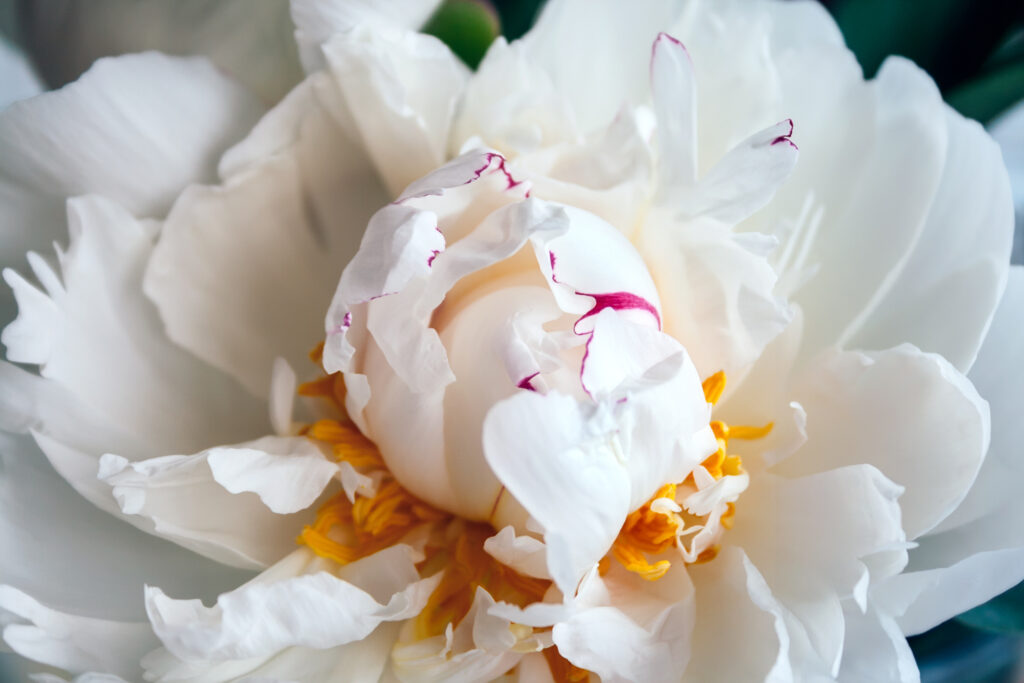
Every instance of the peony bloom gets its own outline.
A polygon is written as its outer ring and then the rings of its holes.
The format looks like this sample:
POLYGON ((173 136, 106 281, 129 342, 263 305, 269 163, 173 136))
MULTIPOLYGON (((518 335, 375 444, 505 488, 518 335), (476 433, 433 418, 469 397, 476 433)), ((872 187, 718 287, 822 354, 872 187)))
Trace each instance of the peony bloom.
POLYGON ((579 681, 918 680, 906 639, 1010 587, 1024 576, 1014 409, 1023 364, 1015 324, 1024 303, 1024 278, 1008 265, 1013 221, 1009 186, 998 149, 978 125, 950 111, 925 73, 894 58, 868 83, 824 10, 813 2, 698 1, 633 5, 552 0, 524 40, 496 43, 471 75, 439 41, 414 31, 432 3, 408 2, 393 18, 363 2, 292 2, 306 78, 271 108, 205 61, 144 54, 100 61, 76 83, 0 112, 0 195, 13 249, 38 249, 66 226, 70 240, 52 259, 30 251, 32 278, 5 270, 19 313, 5 330, 0 407, 4 451, 0 529, 7 552, 0 560, 2 639, 15 652, 88 681, 579 681))

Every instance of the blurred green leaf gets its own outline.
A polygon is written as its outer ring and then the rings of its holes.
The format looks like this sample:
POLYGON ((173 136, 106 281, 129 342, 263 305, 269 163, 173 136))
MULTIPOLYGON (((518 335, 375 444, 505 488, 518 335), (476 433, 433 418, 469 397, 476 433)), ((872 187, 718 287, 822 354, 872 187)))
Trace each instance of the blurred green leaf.
POLYGON ((976 119, 983 123, 987 123, 1024 97, 1024 60, 1017 63, 1004 66, 989 73, 984 74, 973 81, 955 89, 946 96, 947 101, 963 115, 976 119))
POLYGON ((501 20, 504 36, 510 41, 520 37, 531 28, 545 0, 493 0, 501 20))
POLYGON ((923 634, 908 639, 920 670, 922 683, 1012 683, 1021 647, 1020 637, 977 630, 960 623, 955 619, 946 622, 923 634))
POLYGON ((888 55, 895 54, 907 57, 929 72, 944 93, 974 79, 1024 20, 1024 3, 957 0, 836 0, 832 4, 832 11, 843 33, 847 43, 857 56, 867 76, 871 78, 888 55))
POLYGON ((423 32, 433 35, 445 42, 454 53, 471 68, 476 68, 492 42, 500 33, 500 24, 495 10, 487 3, 480 0, 447 0, 438 10, 424 27, 423 32))
POLYGON ((959 0, 839 0, 833 4, 832 11, 848 45, 857 56, 867 77, 872 77, 889 54, 900 54, 927 68, 933 57, 942 47, 948 28, 959 21, 969 5, 959 0))
POLYGON ((968 626, 989 631, 1008 633, 1024 633, 1024 582, 987 602, 958 616, 957 621, 968 626))

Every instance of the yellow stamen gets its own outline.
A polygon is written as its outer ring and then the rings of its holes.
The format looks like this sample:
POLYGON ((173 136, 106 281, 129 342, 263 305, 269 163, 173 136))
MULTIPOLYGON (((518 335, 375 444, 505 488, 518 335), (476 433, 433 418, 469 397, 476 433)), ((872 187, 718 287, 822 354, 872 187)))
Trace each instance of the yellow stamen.
MULTIPOLYGON (((614 557, 623 567, 647 580, 657 580, 666 574, 672 561, 663 559, 652 563, 648 556, 655 556, 675 548, 686 523, 681 515, 668 511, 651 509, 657 499, 666 499, 675 502, 678 484, 667 484, 659 489, 649 502, 628 516, 610 552, 599 565, 599 570, 603 576, 609 569, 609 557, 614 557)), ((772 422, 764 426, 730 425, 718 419, 709 424, 720 447, 703 461, 702 466, 712 478, 717 480, 727 476, 738 476, 744 472, 740 456, 727 453, 730 439, 752 440, 766 436, 773 428, 772 422)), ((726 374, 720 370, 703 381, 702 386, 707 403, 716 404, 726 387, 726 374)), ((720 521, 724 529, 731 529, 735 520, 735 504, 730 502, 720 521)), ((696 563, 708 562, 718 553, 717 546, 703 551, 696 559, 696 563)), ((692 473, 679 485, 686 485, 690 491, 697 486, 692 473)))
POLYGON ((726 376, 724 371, 718 371, 703 381, 702 386, 706 401, 713 405, 717 404, 726 386, 726 376))

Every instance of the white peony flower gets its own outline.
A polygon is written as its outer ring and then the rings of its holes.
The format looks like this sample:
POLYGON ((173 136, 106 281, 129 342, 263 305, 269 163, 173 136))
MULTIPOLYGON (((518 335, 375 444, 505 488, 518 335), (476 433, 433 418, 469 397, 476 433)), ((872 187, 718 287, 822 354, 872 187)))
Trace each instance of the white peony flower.
POLYGON ((3 471, 0 517, 3 641, 15 652, 86 681, 577 681, 918 680, 906 639, 1010 587, 1024 576, 1014 410, 1023 363, 1015 321, 1024 306, 1024 275, 1008 265, 1014 209, 998 149, 981 127, 949 110, 925 73, 895 57, 868 83, 826 13, 817 3, 725 0, 634 4, 552 0, 524 40, 496 43, 471 75, 439 41, 411 30, 434 6, 409 0, 393 15, 358 1, 291 3, 306 78, 270 109, 207 62, 148 53, 98 61, 78 82, 0 111, 0 187, 9 263, 67 228, 71 241, 52 258, 29 252, 33 278, 5 269, 19 312, 2 334, 9 362, 0 366, 3 471))

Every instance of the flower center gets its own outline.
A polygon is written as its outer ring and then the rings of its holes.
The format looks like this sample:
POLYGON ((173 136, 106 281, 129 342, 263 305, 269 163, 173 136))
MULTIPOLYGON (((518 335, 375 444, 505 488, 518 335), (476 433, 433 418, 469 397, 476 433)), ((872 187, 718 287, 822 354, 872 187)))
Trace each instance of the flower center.
MULTIPOLYGON (((322 557, 345 565, 403 541, 422 547, 423 558, 416 566, 423 577, 443 571, 443 577, 415 622, 416 638, 423 639, 440 635, 457 626, 471 611, 478 586, 484 588, 494 599, 523 607, 543 600, 553 582, 524 575, 493 558, 484 548, 485 541, 495 533, 489 524, 466 520, 427 504, 406 490, 392 475, 375 445, 344 415, 345 387, 341 372, 300 385, 298 394, 325 399, 335 407, 341 419, 320 419, 301 430, 305 436, 328 447, 343 467, 342 480, 350 483, 318 510, 315 521, 301 531, 297 541, 322 557)), ((672 551, 687 564, 707 562, 716 556, 723 531, 732 527, 736 498, 747 484, 740 456, 727 452, 730 439, 756 439, 767 435, 773 427, 730 426, 720 420, 710 423, 720 447, 682 482, 664 484, 649 502, 628 516, 613 546, 598 566, 601 573, 607 573, 612 559, 647 580, 658 580, 670 569, 673 558, 661 557, 672 551)), ((555 681, 584 681, 588 673, 572 665, 551 646, 543 650, 555 681)), ((720 371, 703 382, 704 399, 715 405, 725 388, 726 376, 720 371)), ((537 650, 536 641, 527 637, 535 630, 514 624, 510 628, 524 631, 516 639, 537 650)), ((323 345, 310 355, 319 364, 323 345)))
MULTIPOLYGON (((717 420, 710 423, 718 443, 718 449, 681 483, 667 483, 659 489, 649 502, 628 516, 608 556, 603 559, 599 570, 607 573, 612 557, 628 570, 648 580, 658 580, 671 568, 672 559, 651 559, 673 550, 687 565, 712 560, 718 552, 722 535, 734 525, 735 500, 746 487, 747 478, 740 456, 728 453, 729 439, 757 439, 766 436, 773 427, 772 423, 759 427, 739 425, 733 426, 717 420)), ((726 383, 725 373, 720 371, 702 382, 705 399, 714 406, 720 398, 726 383)))

